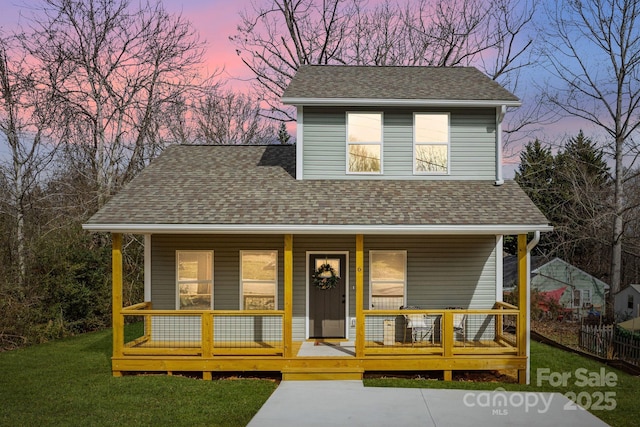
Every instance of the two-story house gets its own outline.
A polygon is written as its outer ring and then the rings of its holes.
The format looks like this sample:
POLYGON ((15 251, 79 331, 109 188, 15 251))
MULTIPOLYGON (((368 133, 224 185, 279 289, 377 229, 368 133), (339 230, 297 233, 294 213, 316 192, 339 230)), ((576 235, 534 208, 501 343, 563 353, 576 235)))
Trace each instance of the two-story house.
POLYGON ((502 302, 502 244, 504 235, 518 235, 520 282, 526 286, 528 244, 527 233, 550 230, 547 220, 514 182, 503 180, 501 168, 501 123, 507 108, 521 104, 512 94, 474 68, 301 66, 281 100, 298 108, 296 145, 244 146, 171 146, 84 225, 89 230, 113 233, 113 312, 114 346, 112 365, 114 376, 126 371, 199 371, 208 379, 217 371, 277 371, 286 379, 360 378, 365 371, 442 371, 448 380, 454 370, 514 369, 525 382, 528 359, 527 293, 522 293, 517 307, 502 302), (122 232, 145 235, 145 301, 129 307, 122 307, 122 232))

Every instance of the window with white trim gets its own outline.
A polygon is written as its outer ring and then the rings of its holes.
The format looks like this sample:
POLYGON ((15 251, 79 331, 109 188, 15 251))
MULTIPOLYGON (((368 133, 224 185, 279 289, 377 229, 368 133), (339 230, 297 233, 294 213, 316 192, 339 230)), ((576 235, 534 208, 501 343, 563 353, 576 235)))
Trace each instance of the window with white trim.
POLYGON ((177 251, 176 255, 177 301, 177 309, 200 310, 209 310, 213 308, 213 251, 177 251))
POLYGON ((383 116, 381 112, 347 112, 347 173, 357 173, 378 174, 382 173, 382 164, 383 116))
POLYGON ((582 296, 582 306, 584 307, 591 304, 592 303, 591 290, 589 289, 584 289, 583 288, 581 298, 582 296))
POLYGON ((573 308, 579 308, 584 307, 591 304, 591 289, 574 289, 573 292, 574 299, 573 302, 573 308))
POLYGON ((449 171, 449 149, 450 145, 449 140, 449 113, 414 113, 414 173, 419 174, 447 174, 449 171))
POLYGON ((277 251, 273 250, 247 250, 241 252, 241 309, 248 310, 275 310, 277 307, 277 251))
POLYGON ((370 251, 370 305, 372 309, 381 310, 396 310, 405 305, 406 287, 406 269, 407 251, 370 251))

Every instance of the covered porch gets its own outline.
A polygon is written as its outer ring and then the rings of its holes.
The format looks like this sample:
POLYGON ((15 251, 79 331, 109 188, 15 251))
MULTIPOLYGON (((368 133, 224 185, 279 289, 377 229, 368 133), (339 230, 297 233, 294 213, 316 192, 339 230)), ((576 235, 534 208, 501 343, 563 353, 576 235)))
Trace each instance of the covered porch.
MULTIPOLYGON (((520 293, 517 307, 498 301, 489 309, 471 309, 464 307, 446 307, 434 309, 376 310, 365 307, 365 290, 364 235, 355 235, 355 300, 354 335, 342 340, 294 340, 293 325, 293 306, 294 284, 293 250, 294 234, 285 234, 283 245, 283 310, 157 310, 149 300, 126 308, 122 306, 122 235, 113 233, 113 348, 112 369, 115 376, 137 371, 180 372, 202 372, 202 377, 209 380, 214 372, 263 371, 281 372, 284 379, 359 379, 366 371, 442 371, 444 379, 450 380, 454 370, 517 370, 520 382, 526 382, 527 356, 527 309, 527 292, 520 293)), ((518 235, 518 262, 520 283, 526 283, 527 259, 527 234, 518 235)), ((406 305, 412 306, 409 297, 406 305)))

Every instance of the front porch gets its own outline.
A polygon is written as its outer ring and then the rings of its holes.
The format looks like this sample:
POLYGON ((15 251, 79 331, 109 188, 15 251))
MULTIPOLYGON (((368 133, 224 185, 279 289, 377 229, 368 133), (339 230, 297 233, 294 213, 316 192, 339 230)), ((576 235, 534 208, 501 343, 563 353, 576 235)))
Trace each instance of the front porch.
MULTIPOLYGON (((361 379, 364 372, 383 371, 442 371, 445 380, 450 380, 454 370, 517 370, 520 382, 524 382, 527 365, 527 347, 526 311, 502 302, 496 302, 493 308, 484 310, 459 308, 394 310, 364 309, 363 235, 356 235, 355 266, 355 335, 346 340, 333 342, 333 352, 315 352, 312 340, 294 340, 292 308, 293 288, 293 236, 286 234, 284 243, 284 310, 156 310, 150 301, 122 308, 122 272, 121 235, 113 234, 113 326, 114 334, 112 366, 113 374, 118 377, 124 372, 202 372, 203 378, 210 379, 214 372, 262 371, 281 372, 284 379, 361 379), (425 319, 425 324, 415 328, 408 320, 417 318, 425 319)), ((526 235, 521 235, 519 241, 521 271, 526 271, 526 235)), ((526 292, 519 300, 520 307, 526 307, 526 292)), ((327 344, 322 342, 319 348, 326 350, 327 344)))
POLYGON ((119 356, 113 359, 113 371, 202 371, 205 379, 216 371, 279 371, 285 379, 360 378, 365 371, 445 371, 445 378, 450 378, 452 370, 525 369, 526 358, 519 356, 518 335, 522 332, 518 321, 519 309, 506 303, 497 303, 493 310, 365 310, 365 338, 362 346, 356 341, 291 341, 289 353, 283 336, 285 311, 187 311, 153 310, 150 303, 142 303, 122 309, 123 324, 128 324, 127 334, 118 349, 119 356), (412 330, 404 333, 405 316, 421 315, 437 319, 432 330, 428 331, 426 336, 414 339, 412 330), (455 331, 454 316, 466 316, 466 331, 455 331))

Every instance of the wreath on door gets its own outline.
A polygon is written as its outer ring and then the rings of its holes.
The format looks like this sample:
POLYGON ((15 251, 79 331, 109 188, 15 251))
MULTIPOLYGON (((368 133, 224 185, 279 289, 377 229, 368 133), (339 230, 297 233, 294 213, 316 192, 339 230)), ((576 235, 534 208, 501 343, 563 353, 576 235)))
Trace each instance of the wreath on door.
POLYGON ((328 263, 323 263, 312 275, 312 280, 315 287, 322 290, 327 290, 336 287, 340 278, 336 274, 335 269, 328 263))

